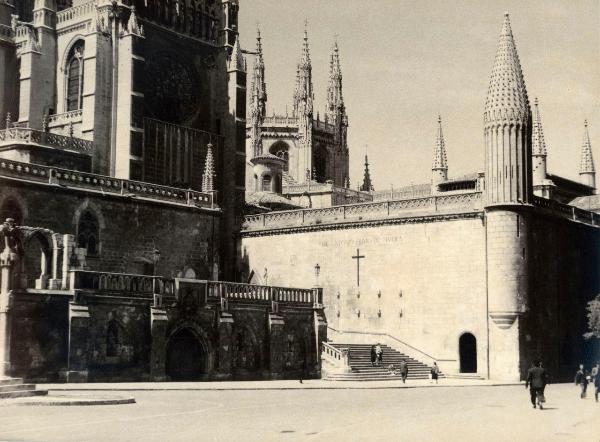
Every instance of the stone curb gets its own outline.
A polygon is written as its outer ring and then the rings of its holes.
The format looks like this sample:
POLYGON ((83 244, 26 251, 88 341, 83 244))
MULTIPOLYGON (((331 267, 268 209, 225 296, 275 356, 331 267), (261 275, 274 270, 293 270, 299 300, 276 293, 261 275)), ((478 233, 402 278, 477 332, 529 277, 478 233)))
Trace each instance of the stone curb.
POLYGON ((20 401, 15 400, 14 402, 5 404, 0 401, 0 407, 21 406, 90 406, 113 405, 135 404, 136 400, 132 397, 126 398, 116 398, 94 399, 73 398, 72 400, 52 400, 20 401))
POLYGON ((383 385, 369 386, 344 385, 336 386, 311 386, 285 387, 287 386, 271 387, 267 386, 263 387, 200 387, 196 386, 184 388, 164 387, 160 386, 152 387, 135 387, 131 386, 98 388, 88 387, 42 387, 50 391, 253 391, 268 390, 275 391, 279 390, 283 391, 292 390, 367 390, 390 389, 406 389, 429 388, 454 388, 487 387, 523 386, 523 383, 493 383, 491 384, 474 384, 446 385, 442 384, 432 385, 393 385, 387 386, 383 385))

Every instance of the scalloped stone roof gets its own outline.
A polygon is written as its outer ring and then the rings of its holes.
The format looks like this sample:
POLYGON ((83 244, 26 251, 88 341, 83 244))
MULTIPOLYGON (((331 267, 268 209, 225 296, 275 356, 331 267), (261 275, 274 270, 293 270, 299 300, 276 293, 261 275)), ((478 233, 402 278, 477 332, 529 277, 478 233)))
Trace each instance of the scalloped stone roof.
POLYGON ((530 111, 528 98, 523 75, 511 27, 508 13, 506 13, 500 35, 486 100, 484 118, 485 122, 512 120, 522 120, 527 117, 530 111))
POLYGON ((535 109, 533 117, 532 144, 532 155, 547 155, 547 150, 541 121, 541 117, 538 104, 538 100, 539 99, 535 98, 535 109))

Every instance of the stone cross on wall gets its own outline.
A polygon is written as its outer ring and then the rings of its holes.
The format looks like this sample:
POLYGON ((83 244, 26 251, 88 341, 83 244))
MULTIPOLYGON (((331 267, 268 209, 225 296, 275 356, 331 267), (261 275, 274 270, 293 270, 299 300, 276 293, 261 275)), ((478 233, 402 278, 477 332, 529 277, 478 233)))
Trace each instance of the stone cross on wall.
POLYGON ((355 256, 352 256, 352 259, 356 259, 357 265, 357 286, 360 286, 360 259, 366 258, 366 256, 362 255, 360 255, 360 251, 358 248, 355 256))

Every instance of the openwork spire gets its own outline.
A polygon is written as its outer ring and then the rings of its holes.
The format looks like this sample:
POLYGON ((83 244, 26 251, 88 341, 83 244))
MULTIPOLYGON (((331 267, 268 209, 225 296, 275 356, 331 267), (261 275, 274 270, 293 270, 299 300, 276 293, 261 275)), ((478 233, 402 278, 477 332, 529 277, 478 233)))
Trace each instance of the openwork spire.
POLYGON ((240 41, 239 35, 238 35, 234 44, 229 65, 229 71, 237 71, 246 72, 246 66, 244 57, 241 49, 239 39, 240 41))
POLYGON ((362 185, 361 185, 359 190, 367 192, 374 191, 374 189, 370 175, 368 159, 368 155, 365 155, 365 165, 363 181, 362 185))
POLYGON ((342 90, 342 74, 340 62, 338 42, 335 41, 330 60, 329 86, 327 92, 327 113, 328 117, 332 122, 336 122, 345 113, 345 109, 342 90))
POLYGON ((296 85, 294 93, 294 115, 299 116, 303 115, 305 116, 309 115, 312 116, 313 110, 313 96, 312 73, 312 69, 309 50, 309 46, 307 28, 307 22, 305 22, 304 36, 301 57, 297 67, 297 74, 296 85))
POLYGON ((517 120, 522 121, 527 119, 530 113, 529 103, 523 75, 510 23, 509 14, 505 13, 504 21, 500 35, 485 106, 484 123, 501 122, 509 120, 517 120))
POLYGON ((547 150, 543 132, 543 130, 537 96, 534 101, 533 129, 532 132, 532 155, 536 155, 540 156, 543 155, 547 155, 547 150))
POLYGON ((202 178, 202 192, 212 192, 215 190, 214 183, 216 177, 214 161, 213 152, 213 146, 210 142, 207 146, 207 151, 205 163, 204 172, 202 178))
POLYGON ((261 127, 264 121, 266 114, 266 108, 267 96, 265 78, 265 68, 262 50, 262 46, 260 30, 257 28, 256 57, 254 63, 251 90, 250 117, 251 127, 250 132, 250 136, 253 154, 257 156, 262 154, 262 138, 261 127))
POLYGON ((438 128, 435 147, 434 152, 432 170, 442 170, 447 171, 448 167, 447 162, 447 157, 444 138, 442 128, 441 116, 438 116, 438 128))
POLYGON ((588 128, 588 123, 585 119, 585 127, 584 136, 581 154, 580 174, 587 174, 585 173, 595 174, 595 168, 593 158, 591 145, 588 128))

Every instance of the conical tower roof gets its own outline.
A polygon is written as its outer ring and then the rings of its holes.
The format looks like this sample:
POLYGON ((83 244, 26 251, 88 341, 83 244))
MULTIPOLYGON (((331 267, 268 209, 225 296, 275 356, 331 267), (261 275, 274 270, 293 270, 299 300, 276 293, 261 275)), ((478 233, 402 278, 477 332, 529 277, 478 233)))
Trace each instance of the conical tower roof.
POLYGON ((447 156, 445 147, 445 143, 442 129, 441 116, 438 116, 438 129, 435 148, 434 151, 433 163, 432 170, 440 170, 438 169, 446 170, 448 169, 447 162, 447 156))
POLYGON ((510 24, 509 14, 505 13, 504 21, 500 35, 485 105, 484 122, 515 120, 524 120, 530 115, 529 103, 523 75, 519 58, 510 24))
POLYGON ((592 152, 591 144, 589 136, 588 123, 586 119, 585 124, 584 138, 581 153, 580 174, 589 173, 595 173, 595 169, 592 152))
POLYGON ((205 163, 204 172, 202 178, 202 192, 211 192, 215 190, 214 183, 216 177, 214 161, 213 152, 213 146, 210 142, 207 146, 207 151, 205 163))
POLYGON ((543 130, 537 97, 535 98, 534 105, 533 125, 532 136, 532 155, 547 155, 547 150, 543 132, 543 130))
POLYGON ((368 155, 365 155, 365 165, 363 181, 362 185, 361 185, 359 190, 367 192, 373 191, 374 189, 370 175, 368 159, 368 155))
POLYGON ((230 71, 237 71, 246 72, 246 66, 244 57, 241 49, 239 39, 240 41, 239 35, 238 35, 234 44, 231 57, 229 64, 230 71))

